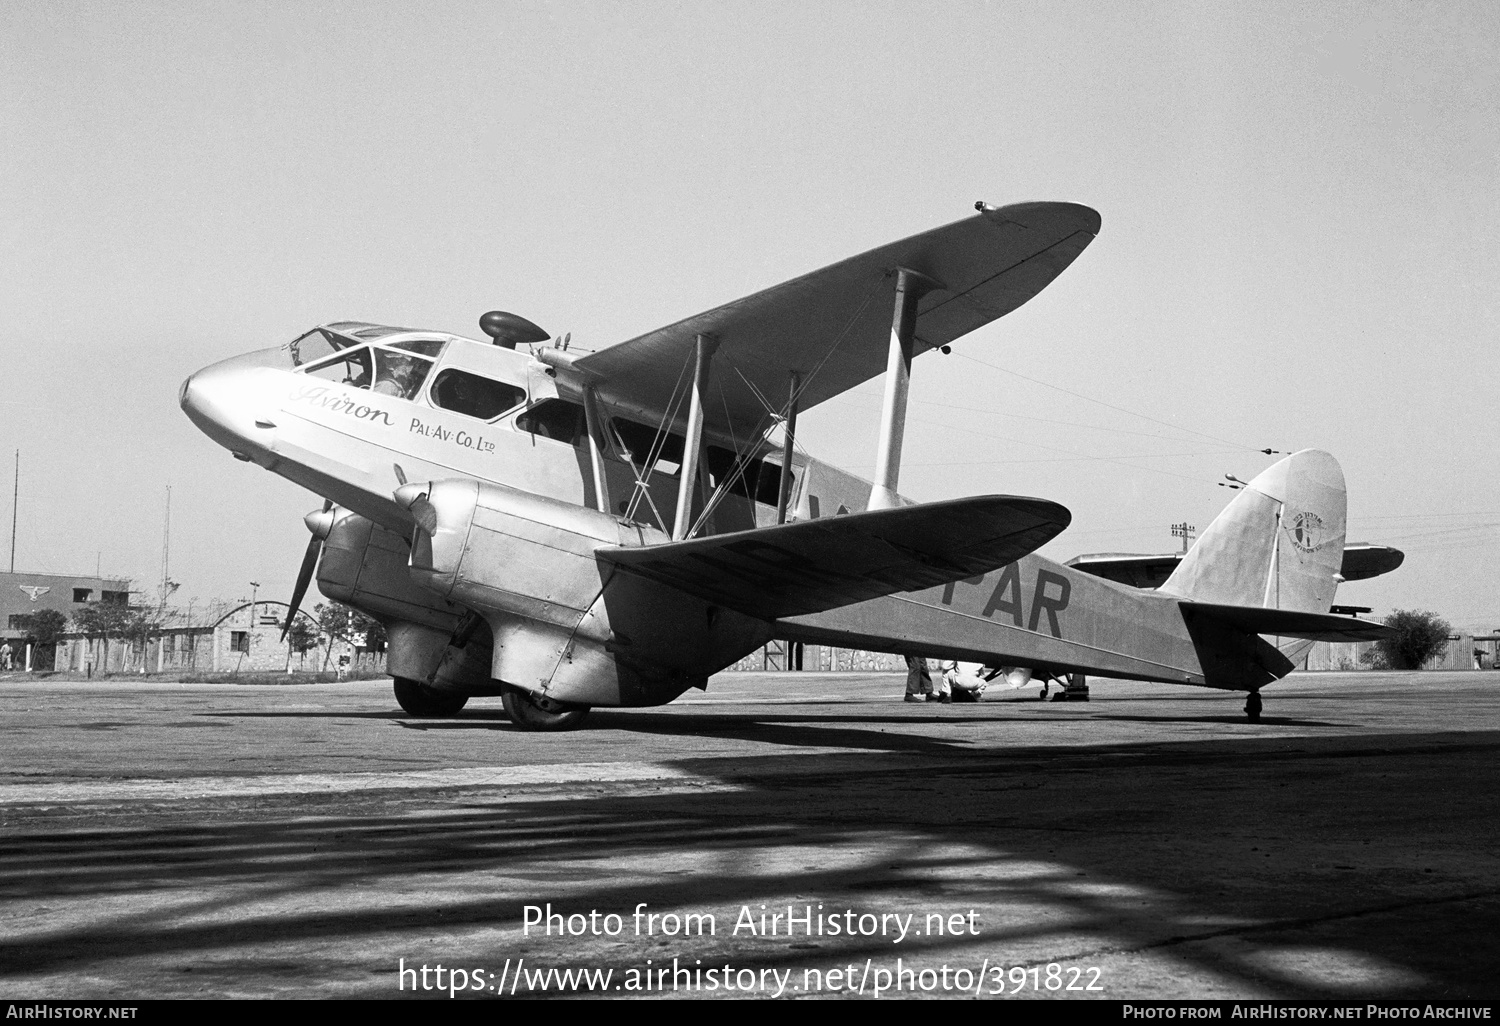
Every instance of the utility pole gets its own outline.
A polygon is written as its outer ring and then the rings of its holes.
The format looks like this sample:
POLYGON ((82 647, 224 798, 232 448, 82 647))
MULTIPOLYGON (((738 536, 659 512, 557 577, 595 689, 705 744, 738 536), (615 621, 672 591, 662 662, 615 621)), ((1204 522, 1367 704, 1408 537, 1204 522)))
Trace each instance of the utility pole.
POLYGON ((14 573, 15 567, 16 530, 18 505, 19 475, 19 448, 15 452, 15 469, 13 499, 13 513, 10 560, 10 572, 14 573))
POLYGON ((167 599, 169 582, 170 515, 171 487, 169 483, 166 487, 166 496, 160 592, 160 600, 164 608, 167 599))

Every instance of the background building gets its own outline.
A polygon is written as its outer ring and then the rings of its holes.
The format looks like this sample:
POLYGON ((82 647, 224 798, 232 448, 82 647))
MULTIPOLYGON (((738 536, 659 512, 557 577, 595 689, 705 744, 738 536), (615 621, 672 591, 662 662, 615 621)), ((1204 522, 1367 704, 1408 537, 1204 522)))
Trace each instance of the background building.
MULTIPOLYGON (((347 657, 347 668, 383 671, 384 653, 321 636, 307 651, 296 652, 290 642, 281 640, 282 626, 290 607, 284 602, 266 600, 238 605, 201 622, 168 623, 154 630, 145 643, 119 638, 104 639, 74 631, 66 633, 56 647, 55 669, 96 675, 106 673, 166 673, 188 671, 227 673, 256 671, 309 672, 339 669, 341 659, 347 657)), ((317 623, 307 612, 298 612, 298 620, 316 631, 317 623)))
POLYGON ((0 642, 8 642, 13 650, 15 668, 26 668, 28 630, 23 626, 26 617, 43 610, 55 610, 71 621, 78 610, 95 603, 103 603, 128 606, 130 581, 126 579, 32 573, 0 573, 0 642))

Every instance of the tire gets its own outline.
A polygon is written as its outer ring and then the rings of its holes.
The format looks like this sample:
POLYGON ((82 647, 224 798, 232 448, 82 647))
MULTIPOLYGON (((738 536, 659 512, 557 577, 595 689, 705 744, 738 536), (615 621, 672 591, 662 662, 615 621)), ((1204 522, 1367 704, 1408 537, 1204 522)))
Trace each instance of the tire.
POLYGON ((1259 720, 1262 708, 1262 700, 1257 692, 1250 692, 1247 698, 1245 706, 1245 712, 1248 718, 1251 722, 1255 722, 1259 720))
POLYGON ((573 729, 581 723, 589 711, 589 706, 564 703, 514 687, 506 687, 502 700, 508 716, 517 728, 530 731, 559 731, 573 729))
POLYGON ((399 705, 409 715, 420 717, 437 717, 454 715, 465 706, 469 696, 436 691, 413 679, 396 677, 394 681, 394 692, 399 705))

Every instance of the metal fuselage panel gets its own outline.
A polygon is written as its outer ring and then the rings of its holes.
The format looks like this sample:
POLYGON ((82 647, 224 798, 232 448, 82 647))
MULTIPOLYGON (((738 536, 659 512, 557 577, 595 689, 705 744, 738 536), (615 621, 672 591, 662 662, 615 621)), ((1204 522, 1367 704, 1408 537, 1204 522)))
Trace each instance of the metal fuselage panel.
POLYGON ((1192 638, 1175 599, 1117 585, 1033 554, 985 575, 918 592, 889 596, 777 622, 777 633, 795 640, 860 646, 880 650, 1039 668, 1054 668, 1188 684, 1207 684, 1192 638))

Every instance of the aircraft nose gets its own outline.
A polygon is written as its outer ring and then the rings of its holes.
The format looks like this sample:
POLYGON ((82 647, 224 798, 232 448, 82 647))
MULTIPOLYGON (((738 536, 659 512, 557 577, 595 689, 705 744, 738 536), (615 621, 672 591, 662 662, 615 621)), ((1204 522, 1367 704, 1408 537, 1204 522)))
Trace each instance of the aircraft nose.
POLYGON ((269 452, 275 425, 263 380, 265 370, 286 368, 286 355, 276 348, 248 354, 211 365, 189 376, 180 387, 179 402, 186 415, 205 433, 239 457, 252 460, 269 452))

